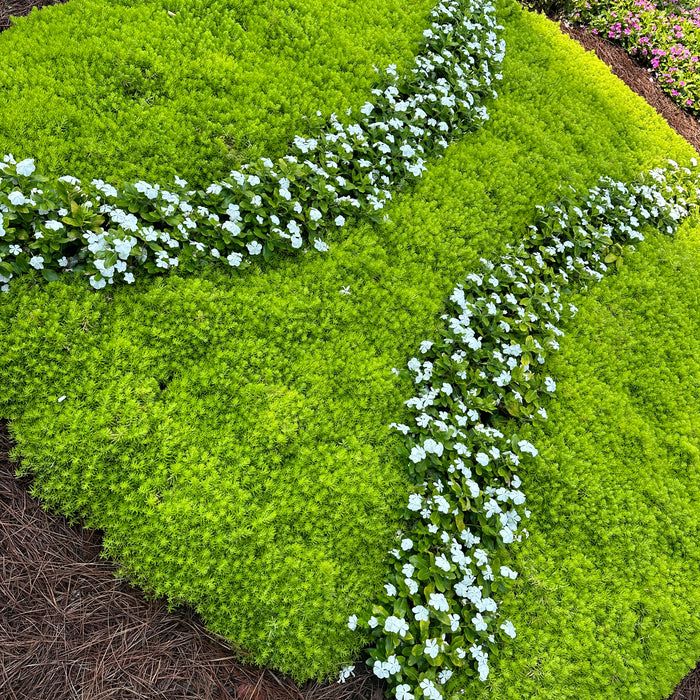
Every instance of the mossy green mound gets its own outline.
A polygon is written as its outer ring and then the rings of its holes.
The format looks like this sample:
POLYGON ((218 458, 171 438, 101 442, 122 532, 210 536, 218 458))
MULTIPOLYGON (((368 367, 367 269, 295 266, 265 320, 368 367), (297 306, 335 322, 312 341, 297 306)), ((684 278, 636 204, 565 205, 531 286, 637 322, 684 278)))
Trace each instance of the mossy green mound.
MULTIPOLYGON (((254 659, 306 678, 334 672, 357 653, 363 641, 345 627, 346 618, 381 587, 384 554, 391 546, 408 485, 387 424, 402 417, 403 402, 412 390, 393 376, 390 368, 403 365, 436 325, 446 295, 481 255, 492 257, 524 229, 536 203, 557 198, 559 185, 590 186, 603 174, 627 180, 671 155, 681 162, 693 153, 655 113, 549 23, 509 5, 500 12, 508 47, 503 82, 486 128, 451 148, 445 160, 432 164, 419 188, 398 198, 384 226, 358 226, 335 241, 330 253, 282 261, 235 278, 214 270, 201 279, 169 277, 98 295, 75 282, 20 281, 2 302, 0 329, 6 339, 0 372, 3 414, 11 418, 26 470, 36 476, 36 490, 54 509, 85 515, 89 524, 106 529, 106 547, 147 589, 193 603, 211 627, 252 651, 254 659)), ((533 509, 545 513, 532 527, 547 536, 549 482, 523 475, 533 509)), ((627 656, 659 669, 666 660, 651 644, 648 656, 612 623, 609 630, 627 656)), ((522 669, 505 661, 493 672, 508 680, 513 697, 529 697, 522 669)), ((568 445, 537 436, 548 465, 570 458, 568 445)), ((696 600, 678 597, 673 619, 691 620, 696 600)), ((612 610, 626 607, 630 589, 610 588, 612 610)), ((532 614, 519 639, 544 638, 532 614)), ((634 587, 651 611, 656 592, 634 587)), ((690 535, 680 534, 690 566, 694 563, 690 535)), ((572 684, 564 677, 548 696, 557 697, 572 684)), ((652 689, 652 675, 638 675, 638 688, 652 689)), ((673 561, 677 554, 667 549, 654 564, 673 561)), ((659 623, 669 634, 675 627, 670 615, 659 623)), ((553 635, 547 653, 564 653, 553 635)), ((568 618, 565 604, 558 621, 560 630, 568 618)), ((698 652, 686 638, 685 657, 698 652)), ((612 656, 601 674, 614 674, 612 656)), ((641 577, 649 558, 638 563, 641 577)))

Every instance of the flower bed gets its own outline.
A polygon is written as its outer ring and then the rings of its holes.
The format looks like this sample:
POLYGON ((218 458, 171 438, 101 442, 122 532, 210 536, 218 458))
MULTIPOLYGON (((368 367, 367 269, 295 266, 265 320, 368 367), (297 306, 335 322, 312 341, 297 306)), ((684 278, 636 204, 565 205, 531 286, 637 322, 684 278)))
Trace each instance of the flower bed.
MULTIPOLYGON (((507 242, 518 246, 535 202, 556 199, 563 181, 579 189, 593 185, 602 171, 625 181, 670 154, 686 161, 691 153, 647 107, 632 99, 591 57, 584 56, 545 22, 509 6, 501 14, 508 46, 501 93, 484 130, 454 144, 411 191, 398 194, 375 225, 359 221, 329 236, 329 253, 272 258, 264 270, 255 265, 234 281, 224 268, 138 281, 97 294, 76 276, 65 275, 48 285, 30 269, 0 301, 0 331, 6 339, 0 383, 3 411, 10 418, 25 470, 36 478, 36 492, 51 506, 105 530, 105 552, 122 562, 126 574, 151 592, 194 604, 211 628, 247 648, 253 660, 292 672, 298 679, 337 673, 372 639, 367 631, 347 629, 347 619, 380 594, 394 555, 386 559, 412 487, 403 470, 413 448, 386 429, 391 420, 407 425, 412 414, 401 406, 416 383, 389 370, 409 358, 427 334, 439 349, 440 316, 454 283, 476 267, 479 257, 494 258, 507 242)), ((669 670, 668 654, 645 649, 645 667, 623 689, 641 695, 669 670)), ((496 661, 485 687, 508 687, 511 696, 531 683, 519 675, 528 654, 511 666, 496 661)), ((679 586, 673 617, 661 625, 672 635, 696 610, 694 588, 679 586)), ((626 621, 606 626, 604 640, 628 658, 640 658, 626 621)), ((503 605, 519 634, 504 652, 539 635, 538 625, 520 624, 516 600, 505 596, 503 605)), ((568 448, 522 434, 520 439, 564 458, 568 448)), ((416 659, 438 659, 441 638, 429 636, 416 659)), ((528 497, 542 509, 548 487, 528 478, 528 497)), ((481 691, 466 675, 443 679, 473 695, 481 691)), ((515 590, 530 572, 503 552, 499 565, 520 571, 515 590)), ((618 611, 626 605, 629 591, 605 590, 618 611)), ((562 630, 573 607, 569 599, 551 623, 562 630)), ((640 581, 652 563, 645 560, 637 571, 641 601, 653 606, 640 581)), ((566 660, 582 668, 570 638, 564 635, 566 660)), ((420 448, 434 457, 440 449, 434 437, 420 448)), ((563 686, 548 678, 549 697, 561 696, 563 686)), ((559 639, 553 636, 543 652, 556 657, 559 639)), ((669 566, 673 558, 664 550, 653 563, 669 566)), ((404 630, 398 614, 384 629, 404 630)), ((485 612, 473 626, 494 623, 485 612)), ((566 565, 566 551, 557 551, 559 567, 566 565)), ((419 694, 412 685, 398 694, 419 694)), ((436 594, 434 610, 445 606, 436 594)))
POLYGON ((677 0, 661 0, 657 3, 646 0, 576 0, 573 18, 592 28, 594 33, 621 43, 629 53, 651 67, 662 89, 687 111, 696 116, 700 115, 700 84, 697 73, 700 60, 700 7, 692 4, 685 5, 677 0))

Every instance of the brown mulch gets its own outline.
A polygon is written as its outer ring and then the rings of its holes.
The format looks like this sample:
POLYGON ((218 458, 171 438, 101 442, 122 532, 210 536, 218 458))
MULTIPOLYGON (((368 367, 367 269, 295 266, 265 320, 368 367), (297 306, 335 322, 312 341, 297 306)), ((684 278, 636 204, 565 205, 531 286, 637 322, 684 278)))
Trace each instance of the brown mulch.
POLYGON ((17 17, 28 15, 34 7, 40 8, 49 5, 60 4, 68 0, 0 0, 0 31, 7 29, 11 24, 10 17, 16 16, 17 17))
MULTIPOLYGON (((344 685, 308 683, 300 688, 282 674, 243 663, 246 655, 207 631, 194 611, 185 607, 169 613, 163 600, 147 601, 139 591, 115 576, 116 565, 100 558, 101 533, 68 524, 64 518, 46 513, 28 494, 29 480, 15 478, 9 458, 10 443, 5 422, 0 421, 0 700, 176 700, 188 698, 200 700, 382 700, 382 686, 363 663, 357 663, 356 676, 344 685)), ((614 73, 658 110, 676 131, 700 151, 700 124, 681 110, 622 48, 583 29, 562 25, 562 29, 611 67, 614 73)), ((32 9, 67 0, 0 0, 0 31, 10 26, 10 16, 24 16, 32 9)), ((669 700, 700 700, 700 663, 678 686, 669 700)))
POLYGON ((28 494, 29 481, 15 478, 8 454, 11 446, 5 422, 0 422, 0 699, 5 700, 181 700, 382 700, 382 687, 365 664, 357 663, 356 676, 343 685, 310 683, 300 688, 282 674, 241 662, 245 655, 207 631, 196 614, 186 607, 169 613, 163 600, 147 601, 138 590, 115 576, 116 566, 100 558, 100 532, 69 525, 65 518, 46 513, 28 494))

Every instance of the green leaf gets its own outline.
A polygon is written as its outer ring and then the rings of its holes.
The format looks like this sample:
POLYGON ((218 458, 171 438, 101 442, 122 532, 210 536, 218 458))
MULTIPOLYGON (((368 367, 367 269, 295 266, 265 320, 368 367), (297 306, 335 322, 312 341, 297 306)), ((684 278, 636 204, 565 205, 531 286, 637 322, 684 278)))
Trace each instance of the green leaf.
POLYGON ((47 282, 54 282, 59 279, 59 275, 53 270, 46 268, 42 270, 42 275, 47 282))

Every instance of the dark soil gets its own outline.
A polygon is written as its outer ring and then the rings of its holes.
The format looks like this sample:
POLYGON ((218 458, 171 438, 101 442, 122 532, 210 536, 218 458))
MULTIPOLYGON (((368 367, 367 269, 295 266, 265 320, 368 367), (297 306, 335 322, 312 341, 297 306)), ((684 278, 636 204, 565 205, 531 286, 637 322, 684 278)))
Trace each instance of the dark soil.
MULTIPOLYGON (((29 480, 15 478, 9 458, 10 443, 5 422, 0 422, 0 694, 1 700, 185 700, 382 700, 382 686, 364 664, 357 663, 356 676, 344 685, 308 683, 301 689, 281 674, 244 663, 247 654, 208 632, 195 612, 185 607, 169 613, 163 600, 146 600, 141 592, 116 577, 116 565, 100 558, 101 533, 69 524, 64 518, 46 513, 28 494, 29 480)), ((675 130, 700 151, 700 125, 666 96, 648 71, 630 58, 622 48, 581 29, 562 25, 562 29, 611 67, 613 72, 661 113, 675 130)), ((0 0, 0 31, 10 26, 10 16, 26 16, 32 9, 66 0, 0 0)), ((668 700, 700 700, 700 663, 681 682, 668 700)))

